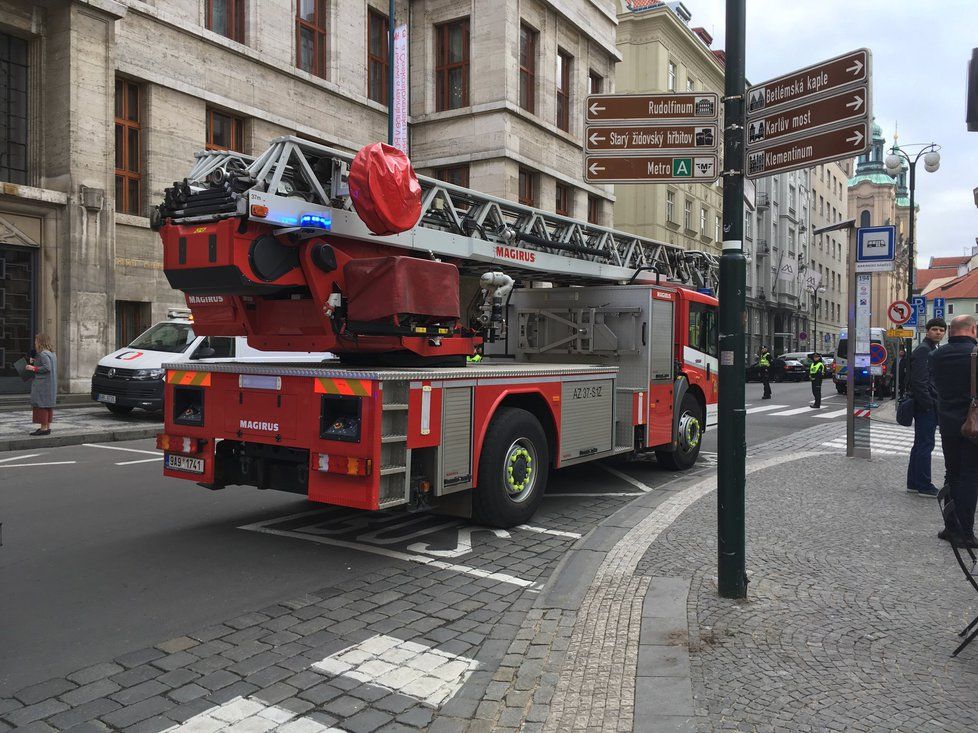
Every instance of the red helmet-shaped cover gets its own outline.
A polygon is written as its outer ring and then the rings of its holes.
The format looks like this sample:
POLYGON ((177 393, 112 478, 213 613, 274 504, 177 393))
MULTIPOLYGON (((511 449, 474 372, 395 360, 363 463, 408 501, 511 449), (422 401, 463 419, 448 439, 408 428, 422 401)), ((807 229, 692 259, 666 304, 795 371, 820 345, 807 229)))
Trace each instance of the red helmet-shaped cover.
POLYGON ((397 148, 379 142, 364 147, 356 155, 350 166, 349 179, 349 189, 357 214, 372 232, 379 235, 396 234, 410 229, 416 225, 421 213, 421 188, 415 173, 407 156, 397 148))

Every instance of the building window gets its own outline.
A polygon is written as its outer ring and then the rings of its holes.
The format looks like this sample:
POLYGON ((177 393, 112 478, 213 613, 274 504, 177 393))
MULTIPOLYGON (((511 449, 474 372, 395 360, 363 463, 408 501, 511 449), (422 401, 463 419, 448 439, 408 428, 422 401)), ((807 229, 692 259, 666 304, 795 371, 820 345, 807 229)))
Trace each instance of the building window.
POLYGON ((694 91, 695 89, 695 81, 691 78, 687 78, 686 86, 686 90, 689 91, 694 91))
POLYGON ((859 228, 871 227, 871 215, 869 210, 863 210, 860 215, 859 228))
POLYGON ((752 234, 753 218, 749 212, 745 217, 744 226, 744 234, 746 238, 752 238, 752 234))
POLYGON ((572 57, 562 50, 558 50, 557 59, 557 86, 556 90, 557 102, 557 112, 556 123, 559 128, 565 131, 569 131, 570 108, 570 85, 572 57))
POLYGON ((599 94, 603 92, 603 86, 604 78, 594 70, 590 70, 588 77, 588 94, 599 94))
POLYGON ((692 201, 688 199, 685 201, 684 220, 684 225, 686 230, 693 230, 692 223, 692 201))
POLYGON ((536 31, 525 24, 521 24, 520 35, 519 103, 522 108, 531 113, 535 112, 535 71, 537 39, 538 35, 536 31))
POLYGON ((206 148, 212 150, 228 150, 243 152, 243 120, 225 112, 212 109, 207 109, 207 131, 206 148))
POLYGON ((470 43, 469 18, 465 17, 436 27, 437 50, 436 69, 437 88, 436 101, 436 111, 442 111, 460 108, 469 105, 469 47, 470 43))
POLYGON ((668 62, 668 74, 667 87, 669 91, 676 91, 676 72, 677 74, 676 64, 672 62, 668 62))
POLYGON ((26 41, 0 32, 0 180, 20 184, 27 184, 28 99, 28 46, 26 41))
POLYGON ((675 192, 671 191, 666 191, 666 221, 675 223, 675 192))
POLYGON ((701 208, 700 213, 700 233, 703 237, 707 235, 707 211, 705 208, 701 208))
MULTIPOLYGON (((235 41, 244 42, 245 0, 206 0, 207 4, 206 11, 206 27, 212 31, 235 41)), ((304 4, 306 0, 300 0, 300 4, 304 4)))
POLYGON ((434 177, 444 182, 465 188, 469 187, 469 165, 458 165, 455 166, 439 168, 434 170, 434 177))
POLYGON ((791 212, 795 212, 797 203, 796 188, 793 186, 789 186, 789 209, 791 212))
POLYGON ((715 239, 717 242, 721 242, 722 232, 722 225, 720 216, 715 216, 715 239))
POLYGON ((129 214, 141 214, 141 129, 139 112, 140 108, 140 86, 122 79, 115 80, 115 204, 117 212, 129 214))
POLYGON ((536 201, 535 182, 535 174, 528 169, 520 167, 519 172, 519 203, 530 206, 534 206, 536 201))
POLYGON ((588 210, 587 217, 588 223, 595 224, 600 224, 600 199, 594 196, 588 196, 588 210))
POLYGON ((147 302, 124 301, 116 300, 115 305, 116 327, 116 348, 123 348, 132 342, 151 325, 151 304, 147 302))
POLYGON ((559 215, 566 216, 570 216, 570 208, 569 204, 570 200, 570 191, 569 187, 560 183, 556 183, 556 193, 555 212, 559 215))
POLYGON ((389 49, 389 22, 387 17, 371 7, 368 11, 368 97, 372 100, 386 105, 388 101, 389 49))
POLYGON ((328 33, 327 0, 298 0, 296 23, 296 64, 299 69, 323 78, 327 77, 328 63, 328 33))
POLYGON ((952 303, 947 303, 947 314, 949 315, 953 315, 954 313, 954 304, 952 303))

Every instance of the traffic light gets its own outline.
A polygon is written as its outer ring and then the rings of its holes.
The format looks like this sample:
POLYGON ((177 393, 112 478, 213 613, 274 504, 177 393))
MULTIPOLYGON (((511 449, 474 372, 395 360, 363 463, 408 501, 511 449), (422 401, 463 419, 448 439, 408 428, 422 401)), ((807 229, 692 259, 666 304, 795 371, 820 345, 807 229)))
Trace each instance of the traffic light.
POLYGON ((966 116, 967 126, 969 131, 978 132, 978 47, 972 50, 972 55, 969 65, 966 116))

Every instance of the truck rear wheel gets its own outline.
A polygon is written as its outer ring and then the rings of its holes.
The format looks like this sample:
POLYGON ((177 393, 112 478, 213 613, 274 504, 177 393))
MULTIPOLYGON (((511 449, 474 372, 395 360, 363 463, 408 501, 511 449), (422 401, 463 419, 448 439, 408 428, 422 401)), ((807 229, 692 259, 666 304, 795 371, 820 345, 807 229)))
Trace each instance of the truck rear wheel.
POLYGON ((656 451, 657 461, 666 468, 672 470, 687 470, 694 465, 699 455, 705 421, 699 403, 692 394, 686 393, 683 398, 681 404, 676 447, 674 451, 656 451))
POLYGON ((495 414, 486 433, 478 469, 478 484, 474 491, 472 500, 473 520, 489 526, 508 528, 524 523, 532 517, 540 503, 547 483, 550 459, 547 439, 541 424, 531 413, 519 408, 502 407, 495 414))

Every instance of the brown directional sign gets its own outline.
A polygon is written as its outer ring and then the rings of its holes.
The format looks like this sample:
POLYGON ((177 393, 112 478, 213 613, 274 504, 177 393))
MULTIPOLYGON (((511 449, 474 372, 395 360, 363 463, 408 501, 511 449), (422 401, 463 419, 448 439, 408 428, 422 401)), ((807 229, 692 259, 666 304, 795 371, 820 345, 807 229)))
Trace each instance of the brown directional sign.
POLYGON ((585 119, 587 123, 617 123, 658 121, 673 122, 688 120, 710 122, 719 120, 719 94, 709 92, 690 93, 643 94, 635 95, 589 95, 586 100, 585 119))
POLYGON ((783 105, 796 104, 804 100, 821 96, 851 84, 867 82, 870 77, 871 55, 868 49, 860 49, 750 87, 747 98, 747 114, 749 119, 783 105))
POLYGON ((636 155, 625 157, 608 157, 591 155, 585 156, 585 179, 591 182, 610 183, 644 183, 662 181, 671 181, 679 183, 710 182, 718 177, 718 156, 712 153, 705 155, 636 155))
POLYGON ((747 138, 748 150, 769 144, 774 140, 801 133, 810 133, 838 123, 867 117, 870 101, 868 88, 864 85, 853 89, 819 99, 811 100, 796 106, 782 109, 750 120, 747 126, 747 138))
POLYGON ((627 153, 638 152, 654 152, 663 150, 680 151, 688 150, 709 153, 716 152, 719 138, 718 124, 700 125, 686 124, 684 125, 643 125, 587 126, 585 130, 585 148, 587 152, 627 153))
POLYGON ((767 176, 785 171, 812 167, 821 163, 842 158, 852 157, 864 151, 867 144, 869 129, 867 120, 834 129, 757 150, 747 150, 747 177, 753 179, 767 176))

